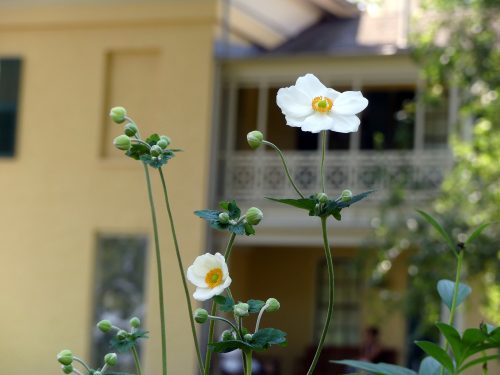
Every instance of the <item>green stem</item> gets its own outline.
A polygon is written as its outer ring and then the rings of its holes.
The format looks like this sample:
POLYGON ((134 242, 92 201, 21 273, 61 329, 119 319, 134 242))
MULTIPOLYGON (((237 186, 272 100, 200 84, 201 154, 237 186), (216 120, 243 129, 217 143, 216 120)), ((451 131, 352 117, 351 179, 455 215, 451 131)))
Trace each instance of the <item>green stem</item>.
MULTIPOLYGON (((482 375, 487 375, 488 373, 488 363, 489 362, 485 361, 482 366, 482 375)), ((487 356, 486 351, 483 351, 482 354, 482 355, 485 359, 487 356)))
POLYGON ((244 353, 245 357, 245 374, 247 375, 251 375, 252 373, 252 351, 248 350, 247 352, 245 349, 244 353))
POLYGON ((81 359, 79 357, 73 356, 73 360, 79 363, 88 371, 90 371, 91 370, 89 366, 81 359))
POLYGON ((163 286, 163 282, 160 247, 159 242, 158 229, 155 210, 150 177, 148 166, 144 163, 144 168, 146 179, 150 206, 153 225, 155 248, 157 270, 159 302, 160 312, 161 332, 162 354, 162 374, 165 375, 167 374, 166 328, 165 321, 163 286))
POLYGON ((177 237, 174 222, 173 216, 168 195, 168 192, 164 176, 161 168, 158 169, 163 189, 164 196, 165 202, 170 224, 171 231, 174 243, 175 250, 182 281, 184 292, 188 310, 190 321, 191 329, 197 357, 199 368, 200 373, 203 374, 203 363, 200 350, 194 322, 192 306, 185 274, 177 237))
POLYGON ((333 312, 334 298, 334 274, 333 261, 331 253, 329 246, 326 224, 327 217, 321 217, 322 230, 324 250, 327 263, 329 287, 328 292, 328 307, 327 314, 325 322, 320 338, 317 349, 309 369, 307 375, 313 374, 321 353, 328 330, 333 312))
POLYGON ((133 355, 135 365, 137 374, 135 375, 142 375, 142 373, 139 356, 136 348, 135 345, 133 345, 131 350, 133 355))
POLYGON ((321 180, 321 184, 322 192, 325 193, 325 180, 324 169, 325 155, 326 147, 327 133, 326 129, 321 132, 322 144, 322 151, 321 166, 320 170, 321 180))
POLYGON ((239 334, 239 333, 238 327, 233 323, 229 320, 222 317, 209 315, 208 317, 211 321, 218 320, 226 323, 231 326, 240 337, 240 339, 244 340, 243 339, 243 336, 239 334))
POLYGON ((299 196, 303 199, 305 198, 304 196, 299 189, 295 184, 289 172, 289 170, 285 160, 284 156, 281 151, 277 146, 270 142, 264 140, 262 143, 271 147, 277 151, 280 157, 286 174, 290 182, 295 190, 299 196))
MULTIPOLYGON (((224 257, 227 264, 229 259, 232 249, 236 236, 236 233, 232 233, 229 240, 225 250, 224 257)), ((211 350, 207 347, 205 358, 204 369, 204 375, 208 375, 209 373, 211 362, 211 358, 212 354, 211 350)), ((208 339, 208 343, 214 342, 213 341, 215 326, 215 320, 211 320, 209 326, 208 339)), ((217 309, 217 305, 213 300, 212 303, 210 315, 215 316, 217 309)), ((229 296, 230 294, 229 288, 227 289, 229 296)))

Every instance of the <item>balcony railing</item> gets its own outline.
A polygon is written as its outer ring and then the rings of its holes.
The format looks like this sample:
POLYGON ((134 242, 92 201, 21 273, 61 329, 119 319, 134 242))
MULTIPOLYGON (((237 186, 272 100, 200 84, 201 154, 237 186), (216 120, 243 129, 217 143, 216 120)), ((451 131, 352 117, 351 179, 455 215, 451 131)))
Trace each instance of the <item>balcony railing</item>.
MULTIPOLYGON (((373 189, 378 190, 371 200, 381 200, 388 196, 391 190, 398 187, 405 190, 407 199, 415 201, 425 201, 435 196, 446 172, 451 167, 452 159, 449 150, 423 150, 421 151, 361 151, 357 152, 337 151, 327 154, 325 162, 325 179, 327 191, 332 195, 347 188, 356 193, 373 189)), ((273 152, 258 150, 258 152, 235 151, 223 160, 224 172, 219 190, 221 198, 232 198, 242 201, 258 201, 267 196, 274 197, 292 197, 296 194, 287 179, 278 156, 273 152)), ((291 174, 299 188, 307 195, 319 191, 320 181, 319 167, 321 156, 318 152, 293 151, 286 153, 286 158, 291 174)))

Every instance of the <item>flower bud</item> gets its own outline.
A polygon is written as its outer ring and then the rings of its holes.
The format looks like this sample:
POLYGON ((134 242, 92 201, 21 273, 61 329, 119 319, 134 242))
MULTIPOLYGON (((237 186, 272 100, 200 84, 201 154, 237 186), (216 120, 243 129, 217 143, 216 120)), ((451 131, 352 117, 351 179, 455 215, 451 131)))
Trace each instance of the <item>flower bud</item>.
POLYGON ((98 328, 101 332, 106 333, 112 330, 112 323, 108 320, 102 320, 98 322, 97 325, 98 328))
POLYGON ((171 141, 170 137, 169 137, 165 135, 161 135, 160 137, 160 141, 162 141, 166 142, 167 145, 164 147, 168 147, 169 144, 170 146, 171 141))
POLYGON ((201 324, 205 323, 208 319, 208 314, 207 310, 200 308, 199 308, 195 310, 194 315, 194 319, 197 323, 201 324))
POLYGON ((254 130, 256 131, 252 131, 247 134, 247 141, 251 149, 256 149, 262 145, 263 139, 263 135, 260 131, 254 130))
POLYGON ((246 303, 240 303, 242 302, 239 303, 234 305, 233 309, 234 313, 235 316, 240 317, 248 316, 249 314, 249 305, 246 303))
POLYGON ((131 137, 135 136, 138 131, 138 130, 137 126, 133 123, 128 123, 124 128, 124 134, 130 137, 131 137))
POLYGON ((243 338, 244 338, 245 341, 250 342, 252 340, 253 336, 252 334, 248 333, 246 334, 245 334, 243 338))
POLYGON ((131 142, 130 138, 126 135, 120 135, 114 139, 113 143, 116 148, 120 150, 127 151, 129 150, 131 146, 131 142))
POLYGON ((121 341, 125 340, 128 336, 128 332, 124 330, 119 330, 116 335, 117 339, 121 341))
POLYGON ((72 365, 62 365, 61 368, 63 372, 63 373, 67 374, 71 374, 72 373, 74 369, 72 365))
POLYGON ((166 140, 162 139, 160 139, 157 143, 157 144, 161 149, 165 150, 168 146, 168 142, 166 140))
POLYGON ((328 202, 328 198, 327 194, 323 193, 318 193, 317 195, 317 199, 320 203, 324 203, 328 202))
POLYGON ((140 327, 141 322, 139 318, 137 317, 132 317, 129 322, 131 327, 136 328, 136 329, 140 327))
POLYGON ((118 360, 117 354, 115 353, 109 353, 105 355, 104 360, 105 364, 106 364, 109 366, 114 366, 117 364, 118 360))
POLYGON ((225 224, 229 223, 230 218, 228 213, 224 212, 223 212, 219 214, 219 220, 221 224, 225 224))
POLYGON ((343 190, 341 194, 341 201, 344 202, 349 202, 352 198, 353 195, 351 191, 346 189, 347 190, 343 190))
POLYGON ((72 364, 73 360, 73 353, 69 350, 63 350, 57 355, 57 359, 60 364, 67 366, 72 364))
POLYGON ((124 122, 127 114, 126 108, 119 106, 116 107, 113 107, 110 111, 109 115, 113 122, 120 124, 124 122))
POLYGON ((94 371, 92 375, 102 375, 102 372, 98 370, 94 371))
POLYGON ((162 149, 161 147, 157 145, 153 145, 151 148, 150 153, 153 157, 157 157, 162 154, 162 149))
POLYGON ((274 312, 280 309, 280 304, 278 300, 274 298, 269 298, 268 300, 267 298, 266 304, 267 308, 266 309, 267 312, 274 312))
POLYGON ((255 207, 252 207, 247 210, 245 217, 246 217, 247 224, 248 223, 252 225, 256 225, 259 224, 263 217, 263 214, 261 210, 255 207))
POLYGON ((234 338, 233 332, 230 330, 224 330, 222 334, 222 340, 224 341, 233 340, 234 338))

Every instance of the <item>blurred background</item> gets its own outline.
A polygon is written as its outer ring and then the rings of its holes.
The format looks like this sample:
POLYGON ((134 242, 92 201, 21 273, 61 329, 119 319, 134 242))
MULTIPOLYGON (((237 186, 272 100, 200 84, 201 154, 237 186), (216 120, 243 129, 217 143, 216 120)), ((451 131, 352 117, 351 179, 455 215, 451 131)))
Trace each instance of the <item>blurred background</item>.
MULTIPOLYGON (((287 331, 290 345, 257 356, 259 374, 304 374, 312 357, 327 308, 327 275, 318 223, 294 210, 267 202, 262 198, 294 196, 277 156, 272 150, 251 151, 246 144, 246 132, 257 129, 285 151, 291 172, 300 188, 311 195, 319 189, 319 162, 321 155, 318 136, 288 126, 274 100, 278 89, 293 84, 298 76, 311 72, 336 91, 361 90, 371 103, 361 115, 361 130, 350 134, 330 133, 326 161, 327 192, 333 197, 347 187, 355 193, 376 189, 370 200, 343 211, 342 221, 329 223, 336 276, 334 318, 316 374, 342 374, 346 370, 328 363, 330 359, 359 358, 369 339, 378 341, 379 357, 370 359, 417 368, 423 354, 412 342, 417 339, 439 339, 433 322, 447 317, 434 287, 438 279, 454 277, 455 260, 430 227, 416 216, 415 208, 435 213, 458 244, 479 224, 500 221, 500 48, 499 0, 141 0, 0 0, 0 229, 0 322, 0 374, 60 373, 55 354, 66 347, 98 366, 110 340, 94 329, 96 321, 106 318, 124 325, 133 314, 141 317, 152 337, 140 347, 146 374, 160 374, 159 324, 151 225, 142 167, 113 148, 112 139, 123 131, 107 118, 110 106, 124 105, 144 133, 169 134, 175 147, 183 149, 165 168, 185 264, 190 264, 198 254, 224 249, 227 237, 210 230, 191 213, 196 209, 215 208, 220 200, 236 199, 243 209, 257 205, 265 214, 255 236, 238 238, 231 260, 232 292, 238 300, 277 298, 283 306, 279 312, 266 315, 262 324, 287 331)), ((477 327, 481 321, 500 324, 499 225, 493 223, 466 253, 466 280, 473 288, 472 297, 458 315, 458 327, 477 327)), ((154 178, 166 278, 168 355, 171 374, 195 374, 194 351, 176 262, 156 174, 154 178)), ((216 357, 214 374, 232 374, 232 358, 216 357)), ((123 356, 120 369, 131 372, 131 358, 123 356)), ((200 327, 201 341, 206 340, 206 327, 200 327)))

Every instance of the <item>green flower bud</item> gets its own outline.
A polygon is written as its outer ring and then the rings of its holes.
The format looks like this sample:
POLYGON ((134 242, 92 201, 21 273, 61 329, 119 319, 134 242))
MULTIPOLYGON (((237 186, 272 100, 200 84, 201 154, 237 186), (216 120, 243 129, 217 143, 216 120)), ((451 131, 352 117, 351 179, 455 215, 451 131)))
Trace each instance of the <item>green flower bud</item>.
POLYGON ((120 135, 114 139, 113 143, 116 148, 120 150, 127 151, 129 150, 131 146, 131 142, 130 138, 126 135, 120 135))
POLYGON ((133 123, 128 123, 124 128, 124 134, 130 137, 131 137, 135 136, 138 131, 138 130, 137 126, 133 123))
POLYGON ((128 337, 129 333, 127 331, 123 330, 119 330, 116 335, 116 336, 118 339, 118 340, 122 341, 126 339, 128 337))
POLYGON ((162 139, 160 139, 157 143, 157 144, 160 148, 164 150, 165 149, 167 148, 169 144, 166 140, 162 139))
POLYGON ((317 196, 317 198, 320 203, 324 203, 328 202, 328 196, 324 193, 318 193, 317 196))
POLYGON ((63 372, 63 373, 67 374, 71 374, 72 373, 74 369, 72 365, 62 365, 61 368, 63 372))
POLYGON ((207 310, 200 308, 199 308, 195 310, 194 315, 194 319, 197 323, 201 324, 205 323, 208 319, 208 314, 207 310))
POLYGON ((163 151, 161 147, 157 145, 153 145, 151 148, 150 153, 153 157, 157 157, 161 155, 163 151))
POLYGON ((222 334, 222 340, 224 341, 233 340, 234 338, 233 332, 230 330, 224 330, 222 334))
POLYGON ((171 141, 170 137, 169 137, 165 135, 161 135, 160 137, 160 141, 163 141, 167 143, 167 146, 164 147, 168 147, 169 144, 170 146, 171 141))
POLYGON ((248 333, 246 334, 245 334, 243 338, 244 338, 245 341, 250 342, 252 339, 253 335, 249 333, 248 333))
POLYGON ((341 201, 344 202, 349 202, 352 198, 353 195, 351 191, 346 189, 347 190, 343 190, 341 194, 341 201))
POLYGON ((267 307, 266 310, 268 312, 274 312, 280 309, 280 304, 278 300, 274 298, 268 298, 266 302, 267 307))
POLYGON ((248 223, 252 225, 256 225, 259 224, 263 217, 263 214, 261 210, 255 207, 252 207, 247 210, 245 217, 246 217, 247 224, 248 223))
POLYGON ((97 370, 93 372, 93 375, 101 375, 102 373, 103 372, 97 370))
POLYGON ((251 149, 256 149, 262 145, 263 139, 263 135, 260 131, 254 130, 256 131, 252 131, 247 134, 247 141, 251 149))
POLYGON ((60 364, 67 366, 72 364, 73 360, 73 353, 69 350, 63 350, 57 355, 57 359, 60 364))
POLYGON ((132 317, 129 322, 131 327, 136 328, 136 329, 140 327, 141 322, 139 318, 137 317, 132 317))
POLYGON ((230 218, 228 214, 229 213, 223 212, 218 215, 220 223, 225 224, 229 223, 230 218))
POLYGON ((97 325, 98 328, 101 332, 106 333, 112 330, 112 323, 108 320, 102 320, 98 322, 97 325))
POLYGON ((109 115, 113 122, 120 124, 124 122, 127 114, 126 108, 119 106, 116 107, 113 107, 110 111, 109 115))
POLYGON ((115 353, 109 353, 105 355, 104 360, 105 364, 106 364, 109 366, 114 366, 117 364, 118 360, 117 354, 115 353))
POLYGON ((240 303, 242 302, 239 303, 234 305, 233 309, 234 313, 235 316, 240 317, 248 316, 249 314, 249 305, 246 303, 240 303))

